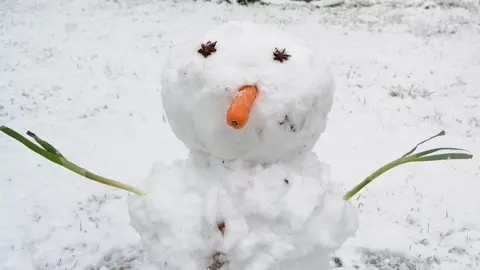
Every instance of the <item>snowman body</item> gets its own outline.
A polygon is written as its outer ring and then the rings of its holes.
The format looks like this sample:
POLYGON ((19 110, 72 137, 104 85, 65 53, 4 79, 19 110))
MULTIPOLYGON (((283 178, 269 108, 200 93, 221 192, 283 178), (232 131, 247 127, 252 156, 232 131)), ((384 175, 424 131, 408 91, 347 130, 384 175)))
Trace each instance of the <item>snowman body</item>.
POLYGON ((306 270, 327 270, 331 253, 340 247, 348 237, 353 236, 358 226, 357 214, 350 204, 342 200, 342 192, 329 178, 327 165, 321 163, 312 148, 326 127, 327 117, 332 105, 334 85, 327 66, 318 52, 271 26, 248 23, 230 22, 216 28, 209 32, 196 43, 188 44, 171 55, 168 68, 163 75, 162 101, 173 132, 192 151, 188 159, 175 162, 172 166, 155 165, 146 181, 147 195, 131 199, 129 206, 132 227, 139 233, 150 260, 160 269, 198 270, 202 269, 245 270, 301 269, 306 270), (231 100, 235 99, 243 85, 254 85, 257 94, 245 125, 239 128, 225 117, 231 100), (198 50, 201 42, 207 50, 198 50))

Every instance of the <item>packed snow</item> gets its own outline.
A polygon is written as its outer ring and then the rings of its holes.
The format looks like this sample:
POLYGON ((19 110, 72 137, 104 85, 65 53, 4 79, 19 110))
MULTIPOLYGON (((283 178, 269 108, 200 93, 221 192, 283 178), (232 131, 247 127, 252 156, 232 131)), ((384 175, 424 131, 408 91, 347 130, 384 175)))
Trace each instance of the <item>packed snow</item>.
MULTIPOLYGON (((195 36, 230 20, 242 20, 274 24, 312 44, 318 44, 330 62, 337 89, 326 129, 314 149, 321 160, 331 166, 331 180, 347 189, 356 184, 375 169, 405 152, 418 142, 445 128, 447 136, 431 142, 429 146, 455 146, 471 150, 475 155, 473 160, 404 165, 382 176, 352 200, 359 212, 359 231, 333 254, 332 269, 377 269, 466 270, 477 269, 480 249, 479 182, 479 135, 480 17, 473 4, 438 5, 436 1, 410 6, 379 4, 317 9, 310 5, 257 5, 246 7, 201 2, 107 1, 81 1, 3 1, 0 10, 0 123, 22 132, 30 130, 53 144, 71 160, 101 175, 140 186, 155 161, 170 166, 176 161, 188 159, 188 150, 169 128, 161 100, 162 69, 171 50, 195 36)), ((127 201, 134 195, 87 180, 41 158, 7 136, 0 135, 0 269, 155 269, 142 246, 140 237, 130 224, 127 201)))
POLYGON ((342 190, 331 183, 328 173, 312 149, 325 128, 333 100, 334 82, 323 54, 273 26, 240 21, 234 21, 220 25, 199 38, 190 40, 168 59, 162 86, 162 103, 173 131, 192 152, 187 161, 173 163, 169 169, 160 164, 152 173, 145 184, 147 195, 131 199, 130 215, 132 225, 141 236, 143 245, 151 261, 155 262, 158 269, 227 269, 234 270, 303 269, 310 270, 328 269, 331 256, 358 228, 357 209, 342 199, 342 190), (250 100, 252 107, 228 117, 229 112, 239 109, 233 100, 241 97, 240 103, 250 102, 242 98, 243 85, 254 85, 255 97, 250 100))
POLYGON ((327 116, 331 109, 333 101, 334 82, 325 58, 325 53, 270 25, 234 21, 224 24, 180 45, 169 58, 162 86, 162 101, 170 125, 173 131, 192 151, 216 158, 228 160, 241 159, 257 164, 295 157, 300 154, 310 152, 327 125, 327 116), (232 99, 243 85, 256 85, 258 92, 246 126, 240 129, 232 129, 226 122, 226 113, 232 99), (207 41, 216 42, 216 52, 205 58, 196 51, 207 41), (290 56, 287 61, 281 62, 273 59, 274 50, 284 51, 290 56))
POLYGON ((342 199, 342 193, 333 182, 329 182, 328 167, 318 161, 318 157, 313 154, 287 162, 278 162, 268 165, 251 166, 240 161, 224 162, 213 162, 201 157, 193 155, 185 161, 177 161, 170 167, 165 167, 162 163, 155 166, 146 183, 147 196, 131 198, 130 212, 133 226, 139 233, 150 260, 154 262, 158 269, 250 269, 254 270, 273 269, 328 269, 332 252, 336 251, 348 237, 353 236, 358 226, 356 209, 342 199), (219 255, 223 255, 223 261, 219 262, 214 258, 219 255), (215 268, 215 263, 222 264, 223 268, 215 268))

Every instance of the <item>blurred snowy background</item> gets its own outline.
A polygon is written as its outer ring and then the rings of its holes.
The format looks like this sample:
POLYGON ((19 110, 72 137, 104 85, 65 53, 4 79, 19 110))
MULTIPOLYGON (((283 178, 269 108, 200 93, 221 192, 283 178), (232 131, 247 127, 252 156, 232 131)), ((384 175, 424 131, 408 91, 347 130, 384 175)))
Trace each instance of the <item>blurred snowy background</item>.
MULTIPOLYGON (((132 184, 139 183, 156 160, 168 163, 186 156, 187 150, 170 131, 160 100, 160 71, 169 49, 193 34, 229 20, 246 20, 276 24, 306 40, 319 44, 327 52, 337 83, 336 99, 327 129, 314 150, 331 166, 334 179, 349 189, 381 165, 401 155, 420 141, 445 129, 448 135, 429 144, 467 148, 475 154, 474 160, 405 165, 384 175, 351 201, 361 210, 361 226, 356 238, 346 243, 332 261, 332 269, 422 270, 427 269, 457 270, 480 269, 480 196, 480 161, 480 4, 478 0, 420 1, 327 0, 306 2, 269 0, 247 5, 225 1, 69 0, 47 1, 4 1, 0 1, 0 123, 22 132, 30 130, 55 145, 71 160, 99 174, 132 184)), ((138 237, 130 226, 126 203, 127 193, 86 180, 41 158, 5 135, 0 135, 0 270, 60 269, 150 269, 138 241, 138 237)))

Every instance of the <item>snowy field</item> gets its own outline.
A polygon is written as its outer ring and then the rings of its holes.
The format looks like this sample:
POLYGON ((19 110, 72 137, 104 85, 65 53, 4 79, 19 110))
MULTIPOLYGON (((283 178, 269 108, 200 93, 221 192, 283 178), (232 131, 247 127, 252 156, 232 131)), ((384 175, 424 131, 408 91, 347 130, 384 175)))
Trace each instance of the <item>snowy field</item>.
MULTIPOLYGON (((439 1, 395 7, 391 4, 361 5, 326 9, 304 4, 243 6, 210 3, 173 1, 10 1, 0 3, 0 123, 22 132, 30 130, 53 144, 71 160, 99 174, 132 184, 138 184, 147 174, 155 161, 170 163, 187 155, 188 151, 170 130, 160 100, 160 72, 168 51, 188 37, 229 20, 244 20, 276 24, 306 40, 318 43, 328 53, 337 85, 335 102, 326 131, 315 148, 315 152, 330 165, 334 179, 349 189, 378 167, 402 155, 418 142, 444 129, 448 135, 429 143, 430 146, 451 146, 465 148, 476 154, 473 160, 404 165, 382 176, 351 201, 360 211, 360 228, 355 239, 349 240, 338 252, 331 269, 347 269, 420 270, 431 269, 454 270, 480 269, 480 196, 480 140, 480 15, 473 0, 434 5, 439 1)), ((135 232, 130 226, 126 203, 127 193, 89 181, 43 159, 5 135, 0 133, 0 270, 60 269, 150 269, 135 232)))

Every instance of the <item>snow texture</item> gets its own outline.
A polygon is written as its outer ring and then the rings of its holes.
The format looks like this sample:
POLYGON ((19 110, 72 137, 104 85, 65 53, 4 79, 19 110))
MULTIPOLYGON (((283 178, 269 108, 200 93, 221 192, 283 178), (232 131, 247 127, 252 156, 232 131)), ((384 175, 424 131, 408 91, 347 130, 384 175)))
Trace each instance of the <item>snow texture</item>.
MULTIPOLYGON (((233 19, 274 24, 312 44, 318 43, 328 58, 336 84, 336 90, 327 128, 312 151, 331 166, 331 179, 346 189, 352 187, 381 165, 400 156, 420 141, 444 129, 448 135, 430 142, 424 147, 451 146, 469 149, 474 153, 474 160, 414 164, 398 167, 383 175, 352 200, 359 212, 359 230, 335 254, 343 264, 337 270, 399 270, 395 262, 417 270, 480 270, 480 214, 479 180, 480 170, 480 92, 480 17, 478 11, 463 5, 466 1, 455 1, 456 5, 430 5, 428 1, 412 6, 384 4, 330 8, 315 8, 310 5, 254 5, 246 7, 201 2, 133 0, 100 1, 96 0, 21 1, 5 0, 0 6, 0 123, 24 133, 30 130, 50 142, 72 161, 101 175, 138 186, 157 159, 167 165, 188 156, 188 150, 172 132, 166 121, 160 95, 162 69, 169 51, 192 37, 233 19)), ((41 158, 7 136, 0 134, 0 269, 6 270, 123 269, 147 270, 155 269, 144 254, 138 235, 130 225, 127 201, 131 194, 87 180, 41 158)))
POLYGON ((333 100, 334 82, 322 52, 305 44, 298 39, 271 25, 255 24, 248 22, 229 22, 215 28, 204 35, 187 42, 172 54, 162 82, 162 96, 163 106, 173 131, 186 145, 190 150, 203 155, 225 160, 241 159, 256 164, 294 158, 298 155, 310 152, 324 130, 327 122, 327 116, 331 109, 333 100), (242 129, 234 129, 226 124, 226 113, 233 97, 243 85, 257 85, 258 93, 247 123, 242 129), (216 52, 206 58, 197 52, 201 43, 216 42, 216 52), (291 57, 283 62, 275 61, 272 56, 276 48, 280 51, 285 50, 291 57))
POLYGON ((327 269, 331 255, 348 237, 353 236, 358 226, 356 209, 342 199, 342 192, 332 185, 316 155, 310 152, 326 126, 328 114, 332 107, 334 88, 333 79, 321 54, 273 26, 243 22, 229 22, 215 28, 199 39, 192 40, 170 56, 162 90, 163 105, 173 131, 193 152, 188 160, 177 162, 168 168, 158 165, 147 179, 147 196, 132 199, 130 211, 132 225, 140 235, 151 259, 159 269, 187 269, 196 270, 221 267, 233 270, 303 269, 310 270, 327 269), (226 112, 230 102, 242 85, 257 85, 258 92, 249 120, 242 129, 234 129, 226 124, 226 112), (216 50, 212 55, 205 57, 197 51, 201 43, 215 42, 216 50), (284 62, 273 60, 274 48, 286 51, 291 57, 284 62), (221 262, 212 263, 220 255, 224 256, 221 262), (219 231, 218 224, 226 227, 219 231))
POLYGON ((226 263, 222 269, 241 270, 293 269, 318 270, 328 269, 332 253, 338 249, 348 237, 353 236, 358 226, 357 210, 342 199, 342 193, 329 179, 327 167, 318 161, 316 154, 312 153, 307 156, 288 162, 279 162, 269 165, 248 166, 239 161, 216 163, 194 155, 185 161, 178 161, 168 168, 159 163, 152 171, 147 181, 147 196, 131 198, 130 212, 132 225, 140 234, 149 257, 159 269, 211 269, 215 254, 223 254, 226 263), (223 232, 218 228, 218 224, 225 224, 223 232))

